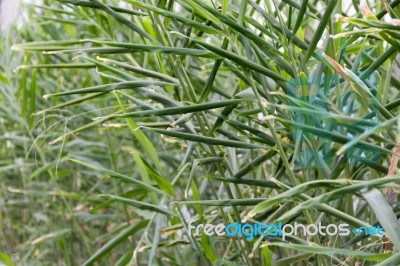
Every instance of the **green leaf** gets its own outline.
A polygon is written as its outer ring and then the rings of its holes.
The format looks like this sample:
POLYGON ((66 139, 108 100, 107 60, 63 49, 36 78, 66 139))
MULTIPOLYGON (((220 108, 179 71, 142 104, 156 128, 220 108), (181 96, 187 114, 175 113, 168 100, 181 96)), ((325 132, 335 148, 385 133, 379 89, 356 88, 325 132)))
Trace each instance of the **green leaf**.
POLYGON ((213 246, 212 248, 209 241, 209 237, 203 232, 201 238, 201 242, 200 240, 201 245, 203 248, 206 256, 211 262, 215 262, 218 259, 217 254, 216 256, 213 246))
POLYGON ((285 220, 290 218, 294 216, 304 210, 316 207, 321 204, 328 202, 332 200, 337 199, 348 193, 353 193, 358 192, 365 188, 373 188, 381 186, 391 182, 395 182, 400 180, 400 176, 395 176, 391 177, 387 177, 374 180, 366 181, 346 186, 323 194, 310 199, 298 205, 287 212, 277 220, 285 220))
POLYGON ((151 165, 144 160, 143 161, 144 163, 146 168, 149 173, 150 177, 154 179, 157 183, 161 189, 167 193, 172 196, 174 193, 174 189, 171 183, 166 178, 162 176, 158 173, 156 171, 151 165))
POLYGON ((377 266, 387 266, 398 265, 400 262, 400 253, 399 253, 392 255, 392 256, 376 265, 377 266))
POLYGON ((321 39, 326 27, 332 18, 332 14, 336 6, 337 2, 337 0, 330 0, 327 5, 325 9, 322 17, 318 24, 318 26, 315 32, 308 48, 305 55, 303 57, 301 63, 302 68, 307 63, 310 58, 314 53, 318 43, 321 39))
POLYGON ((115 11, 115 10, 108 6, 97 0, 90 0, 95 6, 96 7, 106 12, 116 19, 117 20, 132 30, 136 32, 141 36, 148 39, 152 40, 152 37, 146 32, 142 29, 137 26, 129 20, 115 11))
MULTIPOLYGON (((105 44, 114 47, 124 48, 126 50, 119 50, 122 51, 135 51, 140 52, 161 53, 170 54, 185 55, 215 59, 219 59, 220 57, 206 50, 199 49, 181 48, 177 47, 157 46, 140 44, 124 43, 118 42, 104 41, 92 39, 89 39, 85 41, 101 44, 105 44)), ((87 51, 82 49, 79 51, 87 51)), ((107 47, 103 48, 107 50, 107 47)), ((96 49, 101 49, 100 47, 96 49)))
POLYGON ((141 210, 147 210, 162 214, 169 216, 175 216, 177 215, 173 212, 167 209, 151 204, 139 201, 121 197, 107 194, 103 194, 99 196, 109 199, 127 204, 132 206, 141 210))
POLYGON ((219 139, 215 138, 192 134, 179 132, 178 131, 159 129, 156 128, 142 127, 150 131, 165 135, 172 137, 178 138, 184 140, 196 142, 205 143, 209 145, 218 145, 247 149, 259 149, 264 147, 256 144, 254 144, 245 142, 230 140, 219 139))
POLYGON ((96 170, 103 173, 108 175, 111 177, 126 183, 131 183, 135 185, 137 187, 145 190, 149 192, 153 192, 158 193, 165 194, 165 192, 149 185, 137 180, 132 178, 104 168, 94 165, 89 164, 80 160, 70 158, 69 160, 76 163, 80 164, 93 170, 96 170))
POLYGON ((264 198, 253 198, 251 199, 234 199, 214 200, 209 200, 189 201, 181 201, 177 203, 184 204, 190 204, 208 206, 250 206, 255 205, 265 200, 264 198))
POLYGON ((120 232, 100 248, 96 250, 96 252, 87 260, 82 264, 85 266, 92 265, 93 263, 97 261, 104 256, 108 254, 111 250, 125 241, 134 234, 147 226, 149 222, 149 220, 142 220, 137 223, 133 224, 132 224, 127 227, 120 232))
POLYGON ((394 212, 392 208, 388 203, 386 199, 380 191, 376 189, 373 189, 366 192, 362 193, 362 195, 366 200, 374 211, 377 218, 380 223, 384 229, 386 235, 390 238, 397 250, 400 250, 400 223, 394 212))
POLYGON ((173 85, 175 84, 160 81, 152 80, 146 80, 142 79, 144 80, 126 81, 117 83, 100 85, 91 87, 73 90, 55 93, 49 94, 42 96, 46 99, 50 97, 58 96, 62 96, 76 94, 82 94, 100 92, 108 92, 116 90, 127 89, 134 89, 139 87, 160 86, 164 86, 173 85))
POLYGON ((253 217, 258 214, 263 212, 280 203, 285 200, 291 200, 296 197, 310 189, 319 188, 335 189, 351 184, 356 181, 348 180, 314 180, 316 181, 305 182, 307 183, 300 184, 284 192, 282 192, 275 196, 270 198, 263 202, 259 204, 253 209, 249 212, 248 217, 253 217))
MULTIPOLYGON (((161 164, 158 157, 157 152, 153 144, 152 143, 137 125, 135 121, 131 118, 128 117, 125 119, 132 133, 141 145, 143 148, 148 154, 159 171, 162 172, 162 169, 161 164)), ((117 94, 118 93, 114 93, 118 101, 120 107, 123 113, 126 113, 126 110, 120 99, 117 94)))
POLYGON ((269 246, 263 246, 265 247, 261 248, 264 260, 264 266, 272 266, 272 261, 270 251, 271 250, 267 247, 269 246))
POLYGON ((182 16, 177 13, 172 12, 159 8, 153 6, 142 2, 132 0, 126 0, 133 5, 145 10, 152 11, 155 13, 168 17, 186 24, 192 26, 192 27, 210 34, 219 34, 224 35, 223 31, 215 29, 215 28, 205 25, 194 20, 189 19, 182 16))
POLYGON ((169 115, 186 114, 196 112, 204 111, 217 108, 221 108, 221 107, 233 105, 244 100, 226 100, 224 101, 212 102, 208 103, 196 104, 174 107, 159 109, 143 111, 133 112, 128 112, 118 115, 111 115, 107 118, 115 118, 122 117, 120 118, 135 117, 141 117, 164 116, 169 115))
POLYGON ((340 249, 327 247, 317 246, 316 244, 310 245, 305 245, 289 243, 273 242, 275 243, 267 243, 266 246, 275 246, 290 249, 296 250, 302 252, 324 255, 330 258, 334 255, 338 255, 343 256, 370 261, 382 261, 391 256, 390 254, 378 253, 374 253, 359 251, 344 249, 340 249))
MULTIPOLYGON (((97 5, 93 3, 87 1, 75 0, 56 0, 63 3, 69 3, 78 6, 94 8, 98 9, 100 8, 102 8, 97 5)), ((139 11, 122 8, 116 6, 108 5, 108 7, 114 11, 121 13, 124 13, 132 15, 146 15, 148 14, 139 11)))
POLYGON ((0 252, 0 261, 2 264, 3 262, 5 266, 14 266, 14 262, 13 261, 7 254, 0 252))

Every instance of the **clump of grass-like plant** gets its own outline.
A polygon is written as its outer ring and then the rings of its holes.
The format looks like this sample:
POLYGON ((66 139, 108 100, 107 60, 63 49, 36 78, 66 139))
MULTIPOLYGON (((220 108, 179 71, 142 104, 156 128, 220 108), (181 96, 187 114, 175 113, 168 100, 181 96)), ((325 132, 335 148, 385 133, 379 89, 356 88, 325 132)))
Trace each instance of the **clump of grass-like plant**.
POLYGON ((0 229, 5 237, 0 242, 0 257, 6 264, 12 254, 17 264, 37 264, 162 265, 395 265, 400 264, 400 232, 398 198, 400 176, 397 171, 399 151, 399 63, 399 1, 310 1, 252 1, 207 1, 195 0, 155 1, 47 0, 41 5, 28 5, 29 23, 21 27, 15 39, 4 39, 2 50, 5 54, 0 71, 1 127, 0 136, 7 144, 0 147, 2 180, 1 191, 0 229), (384 227, 385 237, 346 236, 326 235, 279 237, 257 237, 249 241, 242 237, 195 235, 187 229, 190 221, 213 224, 239 222, 256 223, 348 224, 352 228, 374 225, 384 227))

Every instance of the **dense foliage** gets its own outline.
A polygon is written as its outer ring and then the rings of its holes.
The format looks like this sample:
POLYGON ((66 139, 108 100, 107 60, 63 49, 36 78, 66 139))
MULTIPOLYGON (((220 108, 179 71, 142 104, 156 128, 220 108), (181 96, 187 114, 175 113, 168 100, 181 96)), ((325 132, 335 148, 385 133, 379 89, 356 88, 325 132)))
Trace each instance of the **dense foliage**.
POLYGON ((396 174, 399 154, 400 24, 400 1, 380 1, 306 0, 242 1, 162 0, 156 1, 47 0, 41 5, 26 5, 24 21, 2 36, 0 51, 0 260, 9 265, 56 265, 264 265, 400 265, 400 212, 397 200, 400 176, 396 174), (197 235, 187 230, 189 221, 214 224, 235 222, 261 223, 348 224, 353 228, 371 225, 382 226, 386 233, 385 237, 323 235, 280 237, 256 237, 249 242, 243 237, 197 235))

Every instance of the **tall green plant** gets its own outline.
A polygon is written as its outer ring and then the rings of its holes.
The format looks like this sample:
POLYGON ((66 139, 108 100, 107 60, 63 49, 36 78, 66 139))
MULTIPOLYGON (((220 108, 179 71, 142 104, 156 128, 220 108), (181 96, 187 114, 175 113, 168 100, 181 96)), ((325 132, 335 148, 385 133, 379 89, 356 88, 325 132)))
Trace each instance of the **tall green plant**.
POLYGON ((13 41, 14 61, 22 64, 12 74, 6 60, 0 86, 3 105, 0 109, 4 118, 2 137, 7 143, 0 151, 4 157, 0 172, 7 173, 1 193, 5 208, 0 214, 7 217, 0 228, 7 236, 1 247, 9 254, 17 254, 16 261, 26 263, 51 261, 71 265, 82 264, 144 265, 356 265, 395 265, 399 263, 400 238, 397 197, 399 176, 395 172, 398 160, 399 126, 399 1, 347 2, 339 0, 321 1, 212 1, 190 0, 166 1, 142 1, 58 0, 28 6, 29 20, 13 41), (287 241, 271 236, 246 241, 245 237, 196 235, 188 230, 189 219, 201 223, 262 222, 348 224, 353 227, 381 225, 387 234, 384 238, 356 236, 341 237, 325 235, 288 237, 287 241))

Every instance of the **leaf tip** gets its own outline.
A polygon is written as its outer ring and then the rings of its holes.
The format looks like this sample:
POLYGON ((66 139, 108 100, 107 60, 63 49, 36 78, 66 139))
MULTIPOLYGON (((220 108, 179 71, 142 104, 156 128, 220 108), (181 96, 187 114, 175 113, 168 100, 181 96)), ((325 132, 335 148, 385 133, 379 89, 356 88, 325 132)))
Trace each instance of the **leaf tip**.
POLYGON ((345 69, 337 62, 332 58, 324 53, 322 53, 322 55, 336 70, 341 74, 345 76, 346 76, 345 73, 345 69))
POLYGON ((370 9, 366 1, 367 0, 361 0, 360 3, 360 10, 363 16, 363 17, 367 18, 371 16, 372 15, 373 15, 372 11, 370 9))
POLYGON ((335 14, 334 17, 336 22, 339 22, 345 19, 346 17, 340 14, 335 14))
POLYGON ((391 22, 392 25, 396 26, 400 26, 400 19, 392 19, 391 22))
POLYGON ((105 63, 109 62, 109 59, 98 56, 96 56, 96 60, 101 62, 105 63))
POLYGON ((21 51, 20 47, 17 45, 12 45, 11 48, 12 51, 21 51))
POLYGON ((48 143, 51 145, 55 144, 63 140, 64 138, 64 136, 61 136, 59 137, 54 140, 48 143))

